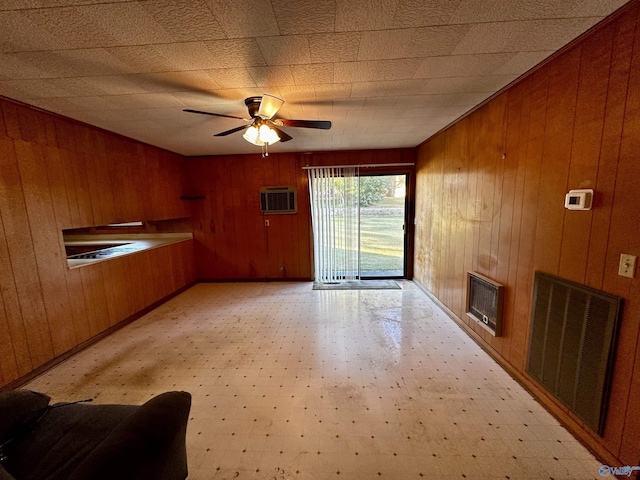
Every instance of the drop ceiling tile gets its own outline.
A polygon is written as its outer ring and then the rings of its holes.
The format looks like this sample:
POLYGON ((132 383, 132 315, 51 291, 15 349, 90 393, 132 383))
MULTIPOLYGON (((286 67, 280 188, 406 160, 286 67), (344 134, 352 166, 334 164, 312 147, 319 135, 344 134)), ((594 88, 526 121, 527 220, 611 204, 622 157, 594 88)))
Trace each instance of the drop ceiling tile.
POLYGON ((412 34, 411 41, 407 48, 406 57, 421 57, 445 55, 454 52, 461 38, 468 34, 471 26, 465 25, 454 25, 450 26, 445 26, 423 27, 412 30, 412 34))
POLYGON ((212 11, 203 0, 147 0, 139 4, 153 20, 167 32, 170 39, 175 42, 213 40, 226 38, 225 33, 212 11))
POLYGON ((603 17, 608 15, 613 11, 628 3, 628 0, 573 0, 570 2, 573 6, 567 13, 568 16, 594 16, 603 17))
MULTIPOLYGON (((279 98, 283 99, 288 103, 284 104, 287 105, 298 102, 303 102, 314 98, 315 96, 313 85, 287 85, 285 86, 278 86, 277 89, 279 98)), ((295 81, 295 74, 294 79, 295 81)))
POLYGON ((76 65, 69 57, 66 51, 43 51, 39 52, 24 52, 7 55, 13 58, 14 62, 14 66, 24 65, 26 69, 23 73, 30 71, 31 75, 26 78, 59 78, 79 76, 81 74, 76 65))
POLYGON ((561 47, 574 37, 588 28, 596 22, 596 18, 589 17, 587 18, 536 20, 478 24, 473 26, 451 53, 456 54, 466 54, 529 51, 542 51, 555 50, 561 47))
POLYGON ((280 35, 301 34, 308 34, 326 32, 333 32, 335 24, 335 0, 272 0, 272 4, 279 30, 280 35))
POLYGON ((46 78, 48 74, 46 71, 39 67, 37 63, 31 62, 29 56, 25 58, 21 58, 21 54, 0 54, 0 63, 2 66, 2 74, 5 79, 21 79, 42 78, 46 78))
POLYGON ((211 69, 205 71, 208 76, 213 83, 214 88, 233 88, 256 87, 256 83, 247 68, 222 68, 218 69, 211 69))
POLYGON ((315 98, 320 99, 336 99, 334 100, 346 99, 352 96, 352 83, 337 83, 332 84, 314 85, 315 98))
POLYGON ((0 53, 9 52, 18 52, 42 50, 50 50, 62 48, 68 48, 69 44, 60 36, 43 29, 39 24, 32 22, 27 13, 19 11, 6 11, 0 13, 0 43, 0 53))
POLYGON ((347 62, 335 64, 335 81, 344 83, 410 79, 413 78, 418 66, 417 62, 413 59, 398 59, 394 60, 389 60, 358 62, 347 62))
POLYGON ((456 47, 460 39, 466 35, 470 28, 467 24, 466 25, 439 26, 368 32, 363 32, 358 59, 362 60, 368 60, 402 58, 412 58, 445 55, 451 53, 456 47))
POLYGON ((316 63, 338 62, 345 61, 353 61, 357 60, 359 48, 360 48, 361 34, 359 31, 354 33, 336 33, 309 35, 308 38, 311 54, 311 62, 316 63))
MULTIPOLYGON (((182 40, 173 37, 170 30, 165 29, 160 23, 156 21, 149 11, 144 8, 145 2, 136 2, 134 3, 119 3, 99 5, 73 9, 80 11, 86 9, 90 10, 92 19, 103 29, 110 33, 119 45, 146 45, 151 43, 176 42, 182 40)), ((195 38, 188 38, 190 42, 195 38)), ((216 32, 220 36, 222 32, 216 32)), ((176 18, 175 23, 180 19, 176 18)))
POLYGON ((227 38, 241 38, 279 35, 280 33, 273 9, 270 1, 266 0, 237 0, 233 1, 221 0, 206 0, 207 4, 216 17, 227 38))
POLYGON ((415 59, 411 58, 412 59, 405 59, 383 60, 370 62, 373 64, 373 72, 374 76, 373 80, 377 81, 388 80, 402 80, 414 78, 419 65, 419 64, 415 59))
POLYGON ((264 87, 284 85, 290 85, 294 84, 293 76, 290 68, 287 64, 283 66, 249 67, 248 71, 258 87, 264 87))
POLYGON ((395 30, 373 31, 367 31, 362 33, 357 60, 371 60, 401 58, 407 58, 406 52, 412 40, 415 29, 393 29, 395 30))
MULTIPOLYGON (((97 4, 104 3, 104 0, 3 0, 0 6, 0 10, 26 9, 37 8, 45 8, 76 5, 97 4)), ((122 2, 127 2, 132 0, 110 0, 111 3, 122 2)))
MULTIPOLYGON (((45 98, 52 97, 73 97, 74 95, 83 96, 97 96, 106 93, 98 84, 88 82, 83 78, 60 78, 56 79, 50 79, 43 82, 36 80, 37 83, 46 84, 48 88, 40 96, 45 98)), ((33 80, 26 82, 34 82, 33 80)))
POLYGON ((491 75, 493 76, 471 77, 457 77, 429 79, 427 89, 428 93, 440 94, 445 93, 481 93, 485 92, 490 93, 494 92, 505 86, 517 77, 513 75, 491 75))
POLYGON ((365 98, 341 98, 341 99, 333 101, 331 108, 332 113, 339 112, 347 112, 351 110, 362 110, 364 107, 364 103, 368 100, 365 98))
POLYGON ((384 81, 364 82, 352 83, 352 96, 357 97, 370 97, 390 95, 395 96, 416 95, 428 93, 428 84, 429 80, 419 79, 413 79, 409 80, 384 81))
POLYGON ((262 66, 267 64, 259 46, 255 39, 249 38, 234 39, 203 42, 208 49, 209 62, 214 66, 208 68, 224 68, 258 66, 262 66))
POLYGON ((387 123, 387 119, 386 118, 378 117, 370 117, 366 118, 361 118, 357 120, 357 125, 355 125, 359 128, 363 127, 376 126, 381 126, 386 124, 387 123))
POLYGON ((499 75, 506 74, 520 75, 532 68, 554 53, 553 51, 537 51, 535 52, 520 52, 516 54, 502 66, 498 68, 496 68, 494 73, 499 75))
MULTIPOLYGON (((366 98, 362 109, 381 110, 390 109, 394 108, 399 97, 389 96, 383 97, 372 97, 366 98)), ((383 115, 386 116, 388 112, 384 112, 383 115)))
POLYGON ((511 0, 463 0, 449 22, 454 23, 476 23, 506 21, 550 18, 604 16, 624 4, 627 0, 566 0, 560 2, 556 0, 519 0, 515 2, 511 0))
POLYGON ((142 93, 153 91, 149 88, 149 84, 153 84, 146 75, 106 75, 102 76, 95 76, 83 77, 83 80, 88 84, 100 89, 102 95, 118 95, 142 93))
POLYGON ((166 95, 154 93, 150 94, 136 94, 101 97, 112 105, 112 109, 134 110, 139 109, 153 108, 170 107, 181 108, 182 104, 179 100, 170 95, 166 95))
POLYGON ((74 76, 119 75, 128 73, 132 73, 133 69, 124 62, 112 55, 105 49, 98 48, 96 49, 79 49, 54 51, 48 53, 60 66, 63 72, 60 76, 74 76))
POLYGON ((334 63, 321 63, 315 64, 302 65, 292 65, 291 70, 295 84, 310 85, 332 83, 334 80, 334 63))
POLYGON ((513 53, 500 53, 496 54, 488 54, 466 55, 448 56, 428 57, 422 60, 418 68, 416 69, 415 78, 432 78, 462 76, 474 76, 491 74, 504 65, 516 55, 513 53))
POLYGON ((373 72, 374 68, 373 62, 344 62, 340 63, 336 63, 334 77, 336 82, 344 83, 361 82, 369 82, 373 80, 374 76, 373 72))
POLYGON ((437 94, 415 95, 398 97, 396 105, 399 108, 409 108, 447 106, 464 106, 471 107, 480 103, 486 99, 488 95, 483 91, 478 93, 457 93, 437 94))
POLYGON ((117 36, 109 31, 107 19, 109 6, 105 5, 86 5, 82 6, 53 8, 42 8, 25 11, 24 15, 35 25, 43 31, 56 36, 65 42, 72 48, 93 48, 107 46, 127 45, 118 40, 117 36))
POLYGON ((76 112, 81 112, 76 102, 72 101, 73 99, 58 97, 60 98, 39 98, 30 100, 29 103, 30 104, 48 111, 64 115, 76 115, 76 112))
MULTIPOLYGON (((85 97, 78 96, 65 99, 73 105, 73 109, 81 111, 94 112, 97 114, 102 111, 114 110, 119 107, 111 101, 111 98, 120 98, 118 97, 101 96, 85 97)), ((122 121, 122 113, 120 110, 119 117, 122 121)), ((131 113, 127 111, 129 117, 131 113)), ((100 113, 99 117, 103 117, 100 113)))
POLYGON ((4 0, 0 5, 0 11, 8 10, 27 9, 42 6, 41 1, 43 0, 4 0))
POLYGON ((129 73, 144 73, 170 71, 175 69, 171 63, 159 50, 156 45, 147 45, 145 46, 117 47, 104 48, 104 50, 112 57, 127 67, 129 73))
POLYGON ((573 6, 574 0, 567 0, 560 2, 556 0, 519 0, 515 2, 511 0, 463 0, 458 7, 451 19, 451 23, 478 23, 533 19, 542 18, 557 18, 562 16, 573 6))
POLYGON ((447 24, 456 10, 462 0, 449 0, 445 1, 437 0, 399 0, 398 5, 393 20, 394 28, 404 28, 447 24))
MULTIPOLYGON (((226 40, 206 42, 187 42, 155 45, 155 48, 169 63, 168 71, 175 70, 185 70, 208 69, 231 67, 237 67, 245 63, 246 55, 256 55, 257 51, 251 43, 244 40, 238 40, 234 41, 226 40), (248 51, 244 51, 240 48, 234 49, 235 44, 244 43, 247 48, 248 46, 248 51), (213 44, 222 45, 222 49, 214 48, 213 44)), ((255 60, 249 57, 248 61, 260 61, 260 56, 255 60)))
POLYGON ((203 91, 214 88, 216 85, 205 71, 201 70, 194 70, 192 71, 161 72, 137 75, 129 77, 138 83, 143 93, 169 93, 189 91, 203 91))
POLYGON ((340 32, 360 31, 369 30, 383 30, 392 28, 393 24, 393 17, 397 7, 397 0, 336 0, 336 8, 335 31, 340 32))
POLYGON ((290 36, 270 37, 261 37, 256 39, 267 65, 284 65, 305 64, 310 62, 310 52, 309 43, 307 37, 303 35, 288 35, 290 36))
MULTIPOLYGON (((269 92, 265 92, 263 87, 258 87, 252 88, 247 87, 243 88, 213 89, 207 93, 214 98, 223 99, 237 106, 241 113, 241 115, 246 115, 247 110, 244 104, 244 99, 250 96, 258 96, 269 92)), ((275 94, 278 89, 277 87, 273 87, 273 93, 275 94)))

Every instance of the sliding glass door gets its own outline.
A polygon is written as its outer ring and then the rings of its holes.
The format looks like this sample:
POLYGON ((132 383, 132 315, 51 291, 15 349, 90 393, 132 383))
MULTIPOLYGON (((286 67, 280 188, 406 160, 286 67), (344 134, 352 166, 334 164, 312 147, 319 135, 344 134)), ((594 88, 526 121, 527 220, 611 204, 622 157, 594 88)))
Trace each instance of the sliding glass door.
POLYGON ((356 167, 337 168, 309 168, 314 246, 315 281, 326 283, 340 282, 362 278, 400 278, 406 276, 406 238, 405 234, 406 210, 405 206, 407 175, 360 175, 356 167))
POLYGON ((400 278, 406 276, 405 264, 406 238, 405 239, 406 196, 407 175, 360 175, 360 242, 360 278, 400 278))

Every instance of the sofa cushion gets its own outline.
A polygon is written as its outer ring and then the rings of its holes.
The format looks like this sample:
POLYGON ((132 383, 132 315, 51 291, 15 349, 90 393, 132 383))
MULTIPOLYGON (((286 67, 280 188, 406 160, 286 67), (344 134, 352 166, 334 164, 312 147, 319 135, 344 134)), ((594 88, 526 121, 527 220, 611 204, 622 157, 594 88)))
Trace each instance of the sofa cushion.
POLYGON ((164 480, 184 479, 188 476, 185 440, 186 430, 191 403, 191 395, 186 392, 167 392, 148 401, 110 433, 105 439, 82 463, 68 480, 83 480, 89 478, 96 480, 127 479, 141 480, 145 479, 164 480))
POLYGON ((5 463, 6 470, 18 479, 22 478, 50 480, 153 479, 186 479, 186 468, 185 435, 191 396, 185 392, 168 392, 150 400, 142 406, 124 405, 53 405, 39 423, 28 439, 17 446, 5 463))
POLYGON ((48 406, 51 397, 44 394, 27 390, 20 389, 0 394, 0 443, 7 440, 8 433, 19 424, 27 420, 34 415, 34 413, 40 411, 48 406))

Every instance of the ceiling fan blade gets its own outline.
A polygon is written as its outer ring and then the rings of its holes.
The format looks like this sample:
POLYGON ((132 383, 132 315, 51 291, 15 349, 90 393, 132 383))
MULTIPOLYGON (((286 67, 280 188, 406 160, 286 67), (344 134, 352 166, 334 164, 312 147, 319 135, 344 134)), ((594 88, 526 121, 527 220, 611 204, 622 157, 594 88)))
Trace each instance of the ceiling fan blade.
POLYGON ((269 119, 273 117, 284 103, 284 100, 274 96, 267 94, 263 94, 258 113, 259 116, 264 119, 269 119))
POLYGON ((249 126, 250 125, 245 125, 243 126, 237 127, 232 129, 215 134, 213 135, 216 136, 226 136, 231 134, 248 128, 249 126))
POLYGON ((245 118, 229 115, 227 115, 214 113, 202 111, 189 109, 183 109, 184 112, 201 114, 214 116, 221 117, 237 119, 242 120, 247 120, 245 118))
POLYGON ((275 126, 271 126, 270 128, 272 128, 277 134, 280 139, 280 142, 285 142, 293 139, 293 137, 292 137, 280 129, 275 126))
POLYGON ((299 127, 319 129, 323 129, 327 130, 331 128, 331 121, 309 120, 282 119, 281 119, 278 119, 278 123, 282 122, 282 126, 289 127, 299 127))

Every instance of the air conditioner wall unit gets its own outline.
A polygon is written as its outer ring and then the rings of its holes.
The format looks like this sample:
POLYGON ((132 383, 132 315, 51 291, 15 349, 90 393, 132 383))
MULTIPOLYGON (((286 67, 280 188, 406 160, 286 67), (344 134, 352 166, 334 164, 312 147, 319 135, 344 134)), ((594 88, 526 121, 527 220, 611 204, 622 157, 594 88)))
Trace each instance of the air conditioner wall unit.
POLYGON ((290 186, 269 186, 260 188, 260 208, 262 214, 293 214, 297 213, 297 191, 296 187, 290 186))

